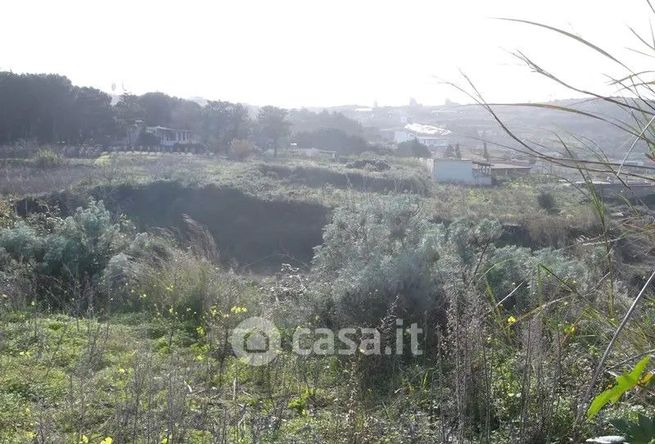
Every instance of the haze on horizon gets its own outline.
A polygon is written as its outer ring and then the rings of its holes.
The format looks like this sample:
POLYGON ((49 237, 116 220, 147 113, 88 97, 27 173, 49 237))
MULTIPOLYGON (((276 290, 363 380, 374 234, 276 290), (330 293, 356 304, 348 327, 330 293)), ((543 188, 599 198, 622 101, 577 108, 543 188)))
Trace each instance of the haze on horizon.
POLYGON ((441 104, 447 99, 467 103, 466 99, 436 79, 461 81, 460 69, 472 78, 489 101, 538 101, 569 97, 573 94, 529 71, 509 53, 515 50, 524 51, 545 67, 573 84, 604 93, 614 93, 604 74, 612 74, 616 67, 588 48, 543 29, 496 20, 492 17, 508 17, 537 21, 579 34, 638 66, 644 58, 626 49, 640 47, 627 26, 648 33, 647 2, 635 0, 621 3, 591 0, 532 2, 517 0, 375 1, 319 0, 310 2, 297 0, 260 1, 254 0, 206 2, 130 1, 27 0, 3 3, 0 39, 5 42, 0 51, 0 70, 36 73, 56 73, 68 76, 76 85, 91 86, 113 93, 160 91, 183 98, 196 97, 289 107, 357 104, 402 105, 412 97, 424 104, 441 104))

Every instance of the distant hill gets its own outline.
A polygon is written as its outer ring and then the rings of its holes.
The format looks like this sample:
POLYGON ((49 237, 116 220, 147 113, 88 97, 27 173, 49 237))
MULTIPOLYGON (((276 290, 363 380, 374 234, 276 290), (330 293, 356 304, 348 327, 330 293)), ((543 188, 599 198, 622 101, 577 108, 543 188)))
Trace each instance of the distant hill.
MULTIPOLYGON (((566 99, 528 106, 504 105, 493 106, 494 110, 506 125, 519 136, 539 143, 558 151, 562 148, 557 139, 556 134, 573 146, 581 149, 585 144, 599 148, 612 157, 623 155, 632 142, 632 138, 623 131, 607 122, 584 115, 582 113, 592 114, 613 122, 620 121, 635 124, 629 113, 617 105, 598 99, 566 99), (580 113, 562 111, 556 108, 570 108, 580 111, 580 113)), ((385 129, 399 128, 408 123, 418 123, 434 125, 449 129, 456 135, 460 143, 478 146, 481 138, 500 144, 515 145, 485 108, 478 105, 464 105, 450 104, 438 106, 407 106, 367 108, 354 105, 334 107, 328 109, 340 112, 364 125, 385 129)), ((643 144, 637 146, 632 157, 642 158, 646 148, 643 144)), ((617 97, 614 99, 622 101, 628 99, 617 97)))

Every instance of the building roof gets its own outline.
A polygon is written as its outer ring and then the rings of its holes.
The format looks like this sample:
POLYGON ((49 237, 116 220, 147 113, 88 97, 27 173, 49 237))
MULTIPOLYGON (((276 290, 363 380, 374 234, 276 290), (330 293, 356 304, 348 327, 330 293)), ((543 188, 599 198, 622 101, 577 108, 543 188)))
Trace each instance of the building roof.
POLYGON ((498 163, 492 163, 491 166, 492 169, 507 169, 524 170, 528 170, 532 169, 532 166, 528 165, 518 165, 514 164, 498 163))
POLYGON ((432 159, 437 162, 460 162, 479 163, 467 158, 453 158, 449 157, 435 158, 433 157, 432 159))
POLYGON ((451 131, 446 129, 434 126, 415 123, 405 125, 403 129, 416 135, 425 136, 441 137, 446 136, 451 134, 451 131))
POLYGON ((170 128, 161 126, 156 126, 152 127, 147 127, 148 130, 156 130, 169 131, 173 131, 180 132, 178 131, 185 132, 191 132, 191 130, 183 129, 170 128))

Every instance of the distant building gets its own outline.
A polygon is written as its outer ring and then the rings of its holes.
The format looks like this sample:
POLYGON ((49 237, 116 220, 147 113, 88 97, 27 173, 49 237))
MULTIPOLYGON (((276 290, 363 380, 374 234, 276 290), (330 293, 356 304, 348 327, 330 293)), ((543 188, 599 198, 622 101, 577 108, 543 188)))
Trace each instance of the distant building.
POLYGON ((161 126, 156 126, 154 127, 146 127, 145 132, 157 138, 160 146, 169 147, 177 145, 191 145, 199 143, 199 141, 190 130, 169 128, 161 126))
MULTIPOLYGON (((647 196, 655 194, 655 186, 651 181, 630 182, 626 183, 618 181, 614 181, 609 178, 606 180, 592 179, 593 188, 605 199, 618 198, 622 200, 634 198, 643 198, 647 196)), ((583 181, 576 181, 575 186, 582 189, 586 188, 590 183, 583 181)), ((570 184, 565 185, 570 186, 570 184)))
POLYGON ((491 174, 494 178, 505 177, 509 177, 511 178, 523 176, 530 174, 532 167, 531 165, 512 164, 500 163, 495 163, 491 165, 491 174))
POLYGON ((433 159, 425 159, 426 164, 433 180, 440 183, 449 183, 467 185, 488 186, 492 184, 491 169, 491 164, 484 162, 479 162, 468 159, 433 159))
POLYGON ((143 146, 156 146, 163 147, 188 146, 197 145, 201 143, 198 137, 192 131, 184 129, 177 129, 160 126, 146 126, 143 121, 138 120, 132 125, 128 127, 126 137, 122 143, 130 147, 143 146))
POLYGON ((435 126, 418 124, 414 123, 415 124, 407 124, 403 129, 394 131, 394 143, 400 143, 415 140, 422 144, 426 145, 432 152, 440 151, 447 148, 449 144, 448 136, 452 133, 449 130, 435 126))

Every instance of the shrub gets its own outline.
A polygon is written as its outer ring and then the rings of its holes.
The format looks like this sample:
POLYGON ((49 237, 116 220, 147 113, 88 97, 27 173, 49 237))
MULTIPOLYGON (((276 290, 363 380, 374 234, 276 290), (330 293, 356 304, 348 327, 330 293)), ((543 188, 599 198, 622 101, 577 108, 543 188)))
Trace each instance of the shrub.
POLYGON ((373 202, 336 209, 331 223, 324 230, 323 244, 315 250, 314 263, 322 304, 318 307, 327 322, 357 325, 377 325, 397 298, 398 315, 417 320, 425 311, 437 315, 445 309, 444 292, 450 290, 457 292, 472 290, 479 293, 490 292, 498 302, 519 287, 504 304, 519 311, 556 298, 563 292, 588 288, 593 278, 584 263, 557 250, 544 249, 533 252, 527 248, 512 246, 499 248, 494 245, 501 235, 501 226, 497 221, 460 219, 446 227, 425 221, 415 200, 402 198, 373 202))
POLYGON ((315 250, 314 267, 320 280, 329 288, 327 306, 322 307, 333 312, 328 314, 331 322, 355 325, 374 325, 385 316, 389 307, 399 297, 398 309, 409 317, 434 308, 438 302, 434 269, 439 256, 437 249, 439 245, 438 239, 443 237, 443 227, 429 223, 419 215, 417 203, 410 199, 396 199, 388 202, 382 201, 339 208, 335 211, 332 222, 325 229, 322 245, 315 250))
POLYGON ((386 161, 379 159, 360 159, 349 162, 346 165, 347 168, 358 169, 365 169, 378 172, 387 171, 391 169, 390 165, 386 161))
POLYGON ((546 211, 550 214, 557 213, 558 211, 555 199, 552 193, 543 191, 537 196, 537 201, 540 208, 544 209, 546 211))
POLYGON ((0 231, 0 247, 15 260, 20 262, 24 259, 29 259, 40 255, 43 249, 44 239, 39 236, 34 228, 30 226, 24 221, 20 221, 12 228, 6 228, 0 231))
POLYGON ((583 263, 575 259, 566 257, 561 251, 548 248, 532 252, 527 248, 512 246, 494 249, 486 262, 486 270, 485 275, 496 301, 500 301, 513 292, 512 297, 505 300, 504 306, 520 312, 533 307, 537 304, 556 299, 562 291, 567 292, 571 289, 585 287, 588 282, 586 268, 583 263))
POLYGON ((249 141, 241 139, 233 139, 230 144, 230 148, 229 153, 230 153, 230 157, 236 160, 242 161, 253 155, 254 149, 252 145, 249 141))
MULTIPOLYGON (((7 253, 11 261, 30 264, 33 270, 37 296, 46 297, 48 303, 62 308, 64 298, 70 301, 70 296, 90 289, 97 284, 112 256, 127 247, 133 234, 130 224, 125 220, 114 221, 102 202, 90 201, 87 208, 78 208, 74 214, 64 219, 50 217, 45 223, 47 229, 38 229, 23 222, 18 222, 14 227, 0 230, 0 248, 7 253)), ((75 304, 88 305, 86 302, 77 300, 75 304)))
POLYGON ((417 201, 410 198, 398 198, 339 208, 335 211, 332 222, 325 228, 323 245, 317 248, 314 260, 314 270, 329 295, 328 304, 323 306, 330 321, 355 325, 375 325, 387 315, 392 303, 397 305, 397 314, 409 319, 419 319, 426 312, 435 313, 443 308, 439 287, 447 277, 440 273, 446 266, 442 255, 449 254, 448 231, 441 225, 430 223, 423 216, 417 201))
POLYGON ((111 257, 102 275, 102 289, 114 298, 114 305, 129 309, 138 309, 145 308, 158 310, 162 312, 172 307, 174 311, 184 306, 184 310, 192 304, 197 312, 200 308, 198 303, 188 303, 191 291, 201 280, 201 275, 204 271, 205 266, 186 252, 176 249, 171 239, 156 236, 146 233, 138 233, 128 247, 111 257))
POLYGON ((10 226, 15 223, 16 219, 16 215, 12 203, 7 200, 0 200, 0 228, 5 228, 10 226))
POLYGON ((36 152, 32 160, 33 164, 38 168, 51 168, 60 166, 64 164, 64 158, 58 153, 49 148, 43 148, 36 152))

